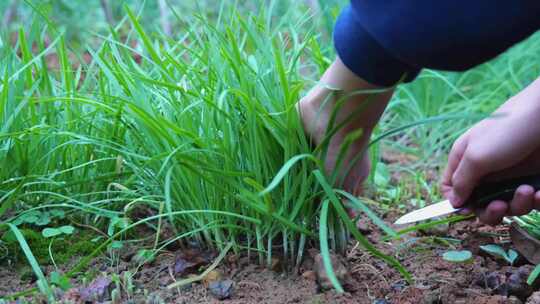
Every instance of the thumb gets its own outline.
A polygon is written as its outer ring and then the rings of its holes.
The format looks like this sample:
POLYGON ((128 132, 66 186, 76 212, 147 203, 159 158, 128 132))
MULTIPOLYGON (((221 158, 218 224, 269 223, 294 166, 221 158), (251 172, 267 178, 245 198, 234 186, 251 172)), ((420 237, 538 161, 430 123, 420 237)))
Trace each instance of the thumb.
POLYGON ((458 165, 452 177, 452 191, 449 198, 454 207, 461 207, 465 202, 482 177, 485 173, 480 164, 480 159, 471 157, 465 151, 465 153, 458 165))

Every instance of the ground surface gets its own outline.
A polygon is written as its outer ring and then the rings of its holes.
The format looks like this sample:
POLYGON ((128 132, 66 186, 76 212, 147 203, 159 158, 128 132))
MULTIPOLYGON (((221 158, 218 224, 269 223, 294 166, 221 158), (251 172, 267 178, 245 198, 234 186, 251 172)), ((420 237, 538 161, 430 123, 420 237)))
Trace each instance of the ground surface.
MULTIPOLYGON (((299 269, 283 269, 287 262, 277 259, 273 260, 271 269, 258 265, 256 256, 228 254, 217 268, 201 281, 178 288, 168 289, 169 284, 202 272, 216 259, 219 253, 190 248, 170 248, 155 258, 152 262, 141 265, 136 253, 140 245, 127 246, 112 253, 105 254, 93 261, 86 271, 71 281, 72 288, 65 291, 57 290, 57 297, 65 303, 100 303, 104 302, 121 303, 258 303, 280 304, 285 303, 364 303, 368 304, 401 303, 423 303, 427 304, 454 303, 492 304, 499 303, 540 303, 540 293, 533 294, 538 288, 530 288, 525 281, 533 267, 521 255, 512 267, 507 262, 489 255, 478 248, 482 245, 498 244, 507 249, 512 247, 508 234, 508 226, 488 227, 474 220, 439 226, 426 231, 413 232, 395 241, 385 241, 380 230, 365 217, 361 217, 358 225, 361 232, 384 252, 396 256, 413 275, 415 283, 408 285, 397 271, 380 260, 365 253, 355 242, 351 242, 346 253, 336 257, 335 270, 339 273, 346 293, 338 294, 330 288, 324 288, 328 283, 318 259, 318 250, 308 249, 299 269), (474 259, 467 263, 452 263, 444 260, 441 255, 450 249, 471 251, 474 259), (219 295, 227 298, 219 301, 219 295)), ((0 265, 0 296, 9 295, 35 286, 35 278, 28 266, 0 265)), ((387 223, 392 223, 407 210, 396 210, 392 208, 385 211, 374 209, 387 223)), ((389 155, 385 155, 385 162, 408 163, 403 159, 391 160, 389 155)), ((76 257, 71 264, 60 266, 65 271, 70 270, 76 262, 76 257)), ((31 302, 44 303, 43 299, 38 297, 28 298, 31 302)), ((44 271, 46 275, 55 269, 50 265, 44 271)), ((144 235, 152 231, 138 231, 137 235, 144 235)), ((393 180, 401 178, 394 175, 393 180)))
MULTIPOLYGON (((230 282, 231 286, 221 286, 224 295, 231 296, 222 303, 430 303, 526 303, 535 303, 531 296, 533 290, 525 285, 525 280, 532 267, 520 258, 515 267, 508 266, 506 262, 483 254, 478 245, 497 243, 507 247, 507 229, 502 226, 493 228, 483 226, 473 221, 468 221, 430 231, 424 235, 415 233, 399 241, 382 243, 385 252, 395 252, 415 278, 415 285, 407 285, 396 271, 377 259, 366 254, 352 243, 345 257, 341 258, 346 274, 342 281, 347 292, 340 295, 331 290, 323 290, 317 276, 317 250, 311 250, 296 273, 285 274, 282 270, 281 261, 275 260, 274 270, 259 266, 252 258, 229 254, 206 281, 168 290, 166 286, 197 271, 197 267, 203 269, 215 258, 217 254, 191 249, 179 249, 161 254, 151 263, 137 269, 136 259, 128 248, 124 248, 116 258, 101 258, 94 261, 85 276, 95 278, 93 282, 72 280, 73 288, 65 292, 58 291, 58 295, 66 302, 81 303, 109 301, 115 287, 114 274, 120 274, 121 279, 126 271, 133 273, 132 282, 123 281, 120 288, 121 302, 128 303, 211 303, 220 302, 210 290, 212 282, 230 282), (456 249, 467 249, 473 252, 474 261, 464 264, 447 262, 440 257, 449 247, 448 241, 455 245, 456 249), (126 287, 129 283, 134 287, 126 287)), ((32 286, 32 276, 22 273, 19 268, 4 265, 0 270, 0 295, 6 295, 32 286)), ((373 242, 380 239, 380 233, 369 224, 361 227, 373 242)), ((396 215, 388 214, 387 219, 392 219, 396 215)), ((52 267, 44 271, 52 271, 52 267)))

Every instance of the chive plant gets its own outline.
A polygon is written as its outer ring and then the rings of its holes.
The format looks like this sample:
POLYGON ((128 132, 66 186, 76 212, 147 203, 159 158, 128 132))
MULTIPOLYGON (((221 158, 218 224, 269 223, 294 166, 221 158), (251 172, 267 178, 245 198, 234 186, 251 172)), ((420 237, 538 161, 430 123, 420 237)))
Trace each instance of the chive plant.
MULTIPOLYGON (((357 207, 366 212, 388 235, 394 232, 359 200, 344 192, 336 191, 322 172, 321 163, 304 134, 295 106, 305 85, 300 72, 324 71, 329 60, 322 55, 318 39, 307 27, 306 18, 276 18, 271 14, 242 16, 235 10, 222 8, 216 22, 200 15, 174 39, 148 34, 139 21, 138 14, 126 7, 127 17, 106 36, 97 36, 103 41, 98 48, 88 47, 83 51, 91 60, 85 62, 70 50, 69 44, 57 30, 34 28, 28 33, 21 29, 15 46, 1 47, 0 118, 2 128, 0 135, 0 216, 2 224, 11 223, 28 212, 60 208, 88 224, 104 227, 120 218, 132 222, 112 237, 117 237, 133 227, 144 224, 157 229, 159 220, 168 220, 178 235, 171 240, 162 240, 157 247, 162 248, 170 242, 187 239, 192 243, 221 250, 231 244, 235 250, 245 249, 258 255, 261 263, 270 262, 273 255, 278 254, 292 265, 299 265, 307 243, 320 240, 326 265, 331 273, 330 250, 343 251, 349 239, 349 231, 369 251, 394 266, 409 280, 409 274, 395 259, 380 252, 358 232, 344 210, 340 199, 347 198, 357 207), (154 210, 154 215, 143 219, 132 217, 133 210, 141 207, 154 210), (322 201, 324 216, 319 220, 322 201)), ((39 275, 30 247, 22 246, 28 258, 39 275)), ((40 275, 42 291, 50 290, 40 275)), ((18 227, 10 224, 9 228, 17 232, 18 227)), ((75 270, 83 267, 89 256, 75 270)))
MULTIPOLYGON (((0 230, 14 232, 39 279, 41 291, 50 295, 50 288, 18 226, 27 225, 20 219, 31 212, 62 208, 69 216, 101 228, 120 220, 131 221, 84 259, 69 274, 76 273, 105 246, 137 225, 147 225, 157 230, 166 219, 177 233, 172 239, 162 240, 153 248, 163 248, 172 241, 184 241, 221 250, 230 247, 258 255, 261 263, 271 262, 272 255, 280 254, 291 266, 300 263, 305 247, 319 243, 326 269, 331 274, 330 250, 343 251, 351 235, 367 250, 395 267, 409 280, 409 274, 395 259, 380 252, 357 231, 341 205, 342 199, 362 211, 391 239, 398 235, 356 197, 332 187, 339 184, 336 173, 325 174, 322 167, 327 141, 315 148, 304 135, 295 106, 306 86, 306 78, 316 78, 331 61, 327 56, 332 50, 326 36, 337 6, 319 1, 325 20, 314 22, 311 12, 303 13, 298 4, 284 5, 279 1, 272 1, 268 10, 257 15, 249 14, 223 2, 211 18, 201 15, 182 16, 171 7, 171 13, 182 26, 174 37, 151 33, 140 22, 140 12, 126 9, 127 16, 106 35, 94 34, 100 45, 74 51, 70 43, 40 7, 32 7, 43 22, 34 21, 26 30, 20 30, 13 45, 2 39, 0 56, 0 230), (135 218, 133 210, 143 207, 154 212, 146 218, 135 218)), ((413 84, 400 86, 373 141, 373 149, 381 142, 404 151, 435 159, 449 148, 452 139, 479 117, 467 115, 475 112, 486 113, 515 93, 540 72, 537 66, 540 43, 537 34, 494 61, 462 74, 427 71, 413 84)), ((522 219, 522 224, 532 225, 539 220, 533 214, 522 219)), ((342 290, 339 281, 330 275, 336 290, 342 290)), ((375 154, 373 166, 375 172, 378 159, 375 154)))

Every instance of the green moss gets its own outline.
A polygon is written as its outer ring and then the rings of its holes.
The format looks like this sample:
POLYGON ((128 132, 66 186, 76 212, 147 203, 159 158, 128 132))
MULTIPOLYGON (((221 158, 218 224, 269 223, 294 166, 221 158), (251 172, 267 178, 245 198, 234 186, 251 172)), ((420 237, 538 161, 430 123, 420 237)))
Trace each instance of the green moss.
POLYGON ((96 236, 88 233, 83 233, 85 234, 76 236, 74 240, 70 240, 69 239, 64 240, 63 244, 58 244, 62 246, 52 246, 56 247, 54 251, 55 256, 54 256, 56 263, 63 263, 69 261, 71 258, 85 256, 89 254, 97 247, 96 243, 90 240, 96 236), (69 245, 66 248, 65 245, 69 245))
MULTIPOLYGON (((74 257, 78 257, 88 255, 95 249, 96 244, 90 240, 96 236, 88 231, 78 231, 72 235, 69 235, 53 239, 43 237, 40 232, 28 228, 24 228, 20 230, 38 262, 42 265, 53 264, 49 252, 49 247, 52 241, 51 251, 53 255, 54 260, 57 264, 61 264, 67 262, 74 257)), ((0 239, 3 244, 8 250, 8 255, 0 261, 0 263, 10 261, 16 263, 18 262, 23 263, 27 261, 24 254, 20 248, 19 244, 11 231, 4 234, 0 239)))
MULTIPOLYGON (((45 239, 40 233, 31 229, 25 228, 20 228, 20 232, 21 232, 33 253, 39 263, 43 263, 44 258, 48 258, 48 244, 49 240, 45 239)), ((8 252, 8 257, 11 262, 20 262, 25 261, 25 256, 23 252, 20 247, 19 243, 16 238, 12 231, 8 231, 2 236, 1 240, 6 247, 8 252)))
POLYGON ((20 279, 24 281, 28 281, 35 280, 36 278, 36 276, 34 272, 30 266, 29 266, 26 265, 19 268, 18 267, 18 271, 20 275, 20 279))

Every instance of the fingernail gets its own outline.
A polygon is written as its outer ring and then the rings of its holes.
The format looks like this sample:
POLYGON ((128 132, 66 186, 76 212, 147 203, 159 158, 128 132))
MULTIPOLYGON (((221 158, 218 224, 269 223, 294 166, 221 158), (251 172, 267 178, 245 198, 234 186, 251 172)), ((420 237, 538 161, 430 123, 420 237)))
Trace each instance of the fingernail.
POLYGON ((464 208, 458 212, 461 215, 468 215, 474 212, 473 211, 473 210, 469 208, 464 208))
POLYGON ((459 207, 463 204, 461 198, 454 192, 452 192, 449 199, 451 204, 455 207, 459 207))
POLYGON ((448 197, 449 202, 450 201, 452 205, 454 205, 456 200, 455 194, 452 190, 452 193, 451 191, 448 197))

